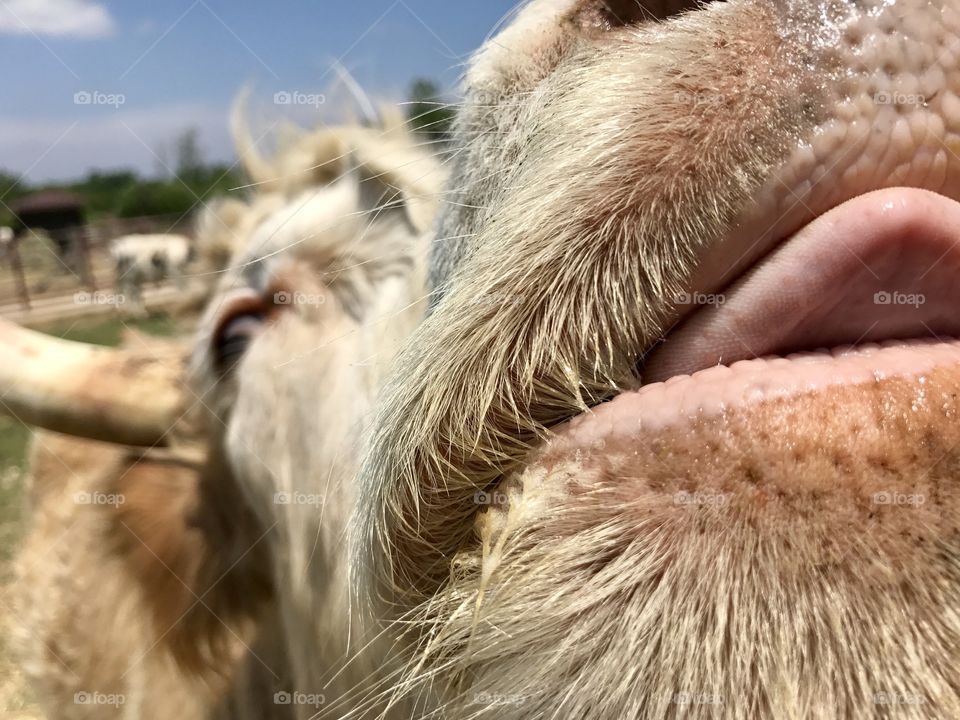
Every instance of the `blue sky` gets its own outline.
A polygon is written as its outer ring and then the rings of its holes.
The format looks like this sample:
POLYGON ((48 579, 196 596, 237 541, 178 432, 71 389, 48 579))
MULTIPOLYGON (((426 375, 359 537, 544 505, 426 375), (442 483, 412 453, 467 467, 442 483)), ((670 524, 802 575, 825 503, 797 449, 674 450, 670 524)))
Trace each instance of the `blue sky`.
POLYGON ((335 119, 345 94, 330 66, 337 58, 372 97, 402 100, 413 77, 433 78, 453 94, 466 60, 518 0, 277 0, 270 2, 219 0, 0 0, 0 168, 35 181, 79 177, 92 168, 131 167, 147 175, 161 171, 175 136, 190 126, 198 128, 205 156, 213 161, 232 158, 226 120, 230 102, 244 83, 253 85, 252 113, 266 124, 272 115, 284 114, 303 124, 335 119), (276 92, 323 94, 327 101, 320 106, 280 107, 272 102, 276 92))

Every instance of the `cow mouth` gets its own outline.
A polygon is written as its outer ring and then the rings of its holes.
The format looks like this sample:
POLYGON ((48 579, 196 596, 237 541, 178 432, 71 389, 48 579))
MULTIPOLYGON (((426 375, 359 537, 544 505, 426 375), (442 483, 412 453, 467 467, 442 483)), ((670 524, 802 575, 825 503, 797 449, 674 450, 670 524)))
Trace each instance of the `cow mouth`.
POLYGON ((683 293, 680 298, 699 306, 687 321, 670 333, 645 359, 643 382, 663 381, 718 365, 729 365, 741 360, 873 342, 960 335, 960 317, 956 311, 960 297, 960 203, 925 190, 898 188, 868 193, 841 204, 793 234, 724 291, 683 293))
MULTIPOLYGON (((884 383, 911 384, 921 393, 935 391, 950 397, 960 381, 960 299, 960 203, 930 191, 895 187, 858 196, 832 209, 791 235, 726 288, 705 286, 676 298, 694 309, 644 357, 641 366, 642 388, 626 393, 576 418, 558 431, 579 446, 607 440, 611 434, 638 440, 651 432, 738 414, 741 418, 770 403, 801 402, 808 413, 821 397, 825 406, 835 401, 839 389, 870 385, 871 391, 850 396, 849 412, 874 425, 904 410, 879 389, 884 383)), ((897 393, 900 402, 910 404, 911 393, 897 393)))

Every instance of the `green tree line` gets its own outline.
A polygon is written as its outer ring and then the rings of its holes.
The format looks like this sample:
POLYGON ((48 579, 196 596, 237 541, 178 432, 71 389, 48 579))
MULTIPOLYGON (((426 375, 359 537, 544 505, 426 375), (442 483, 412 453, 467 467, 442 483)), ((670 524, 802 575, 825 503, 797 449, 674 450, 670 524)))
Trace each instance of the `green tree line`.
MULTIPOLYGON (((166 177, 145 177, 131 169, 109 170, 91 170, 81 180, 31 185, 14 174, 0 169, 0 225, 10 225, 14 220, 8 207, 22 196, 44 190, 67 190, 81 194, 86 199, 87 221, 113 217, 119 218, 185 213, 197 204, 198 198, 204 202, 244 183, 241 169, 226 164, 205 162, 196 129, 188 129, 177 137, 173 146, 173 173, 166 177)), ((410 126, 414 131, 441 141, 448 137, 455 112, 444 98, 437 84, 430 80, 418 79, 412 84, 405 107, 410 126)))

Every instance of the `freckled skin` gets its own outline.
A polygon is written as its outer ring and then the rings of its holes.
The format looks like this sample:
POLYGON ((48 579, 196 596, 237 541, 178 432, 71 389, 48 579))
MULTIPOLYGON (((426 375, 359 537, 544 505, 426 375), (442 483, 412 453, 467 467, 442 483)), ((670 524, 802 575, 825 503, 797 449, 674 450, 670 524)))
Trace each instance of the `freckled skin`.
POLYGON ((802 523, 813 516, 824 541, 844 543, 852 532, 858 535, 871 525, 890 524, 898 529, 879 537, 891 557, 914 552, 913 539, 922 535, 932 542, 960 522, 960 489, 953 477, 960 464, 960 430, 956 422, 960 384, 952 368, 939 368, 915 377, 900 377, 829 387, 817 393, 801 392, 731 407, 722 413, 691 417, 659 430, 624 434, 599 446, 559 434, 531 464, 553 472, 569 463, 578 466, 575 475, 605 473, 625 502, 642 495, 656 496, 652 503, 665 513, 677 512, 674 493, 724 494, 723 512, 737 518, 756 512, 770 528, 802 523), (902 513, 882 496, 922 496, 913 513, 902 513))
MULTIPOLYGON (((956 550, 960 505, 956 372, 940 370, 926 376, 833 388, 819 395, 776 399, 646 435, 576 450, 561 437, 490 495, 503 501, 477 516, 478 549, 463 552, 458 568, 483 567, 490 578, 481 615, 500 634, 535 643, 543 631, 525 610, 535 606, 544 623, 561 623, 574 646, 601 647, 628 658, 622 668, 639 678, 634 691, 649 717, 673 716, 678 688, 720 700, 691 708, 688 717, 856 717, 880 717, 888 698, 901 717, 949 717, 954 667, 933 670, 955 656, 957 564, 944 559, 956 550), (926 660, 927 673, 881 671, 867 660, 878 652, 896 660, 918 651, 926 660), (831 689, 832 676, 852 655, 860 660, 859 674, 841 694, 831 689), (742 691, 743 663, 753 659, 752 676, 785 685, 757 694, 742 691), (537 583, 537 575, 561 562, 574 585, 537 583), (590 618, 573 623, 562 616, 567 602, 575 606, 591 605, 590 618), (803 696, 807 682, 821 692, 799 702, 791 693, 803 696), (522 602, 509 587, 519 583, 527 594, 522 602), (870 412, 883 406, 907 409, 903 412, 870 412)), ((475 668, 488 683, 521 671, 530 647, 502 643, 491 669, 476 661, 475 668)), ((605 674, 604 663, 570 648, 569 670, 588 662, 597 687, 615 687, 614 675, 605 674)), ((583 700, 595 717, 619 717, 583 700)), ((493 638, 480 629, 473 638, 480 646, 493 638)), ((574 687, 591 686, 579 676, 574 687)))

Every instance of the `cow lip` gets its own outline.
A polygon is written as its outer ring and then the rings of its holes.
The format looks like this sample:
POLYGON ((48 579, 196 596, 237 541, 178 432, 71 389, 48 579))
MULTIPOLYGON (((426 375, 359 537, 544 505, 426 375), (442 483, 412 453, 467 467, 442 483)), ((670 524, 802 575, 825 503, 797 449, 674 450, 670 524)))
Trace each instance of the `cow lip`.
POLYGON ((912 410, 917 411, 916 404, 936 400, 951 404, 957 399, 960 382, 960 340, 919 339, 839 347, 829 351, 796 353, 783 357, 743 360, 729 365, 720 365, 644 386, 638 390, 622 393, 607 403, 597 406, 554 429, 554 440, 548 449, 605 448, 610 440, 642 441, 664 431, 710 422, 724 423, 737 414, 744 417, 765 404, 779 403, 787 416, 795 405, 810 406, 800 402, 818 396, 828 399, 832 391, 842 387, 863 386, 873 392, 863 394, 861 405, 850 404, 845 410, 850 417, 861 416, 865 425, 874 424, 884 415, 896 416, 900 408, 890 406, 891 387, 907 384, 914 388, 912 410), (950 382, 943 383, 943 371, 949 374, 950 382))
MULTIPOLYGON (((960 301, 960 203, 930 191, 895 187, 858 196, 830 210, 789 236, 724 290, 703 285, 702 298, 707 304, 697 308, 642 359, 642 388, 622 394, 553 429, 561 445, 591 446, 628 433, 631 437, 738 411, 751 412, 751 407, 771 400, 792 402, 792 398, 822 394, 824 401, 837 386, 898 382, 917 383, 921 393, 928 372, 960 376, 960 319, 954 311, 960 301)), ((865 404, 849 411, 868 419, 892 410, 865 404)))
POLYGON ((644 357, 641 378, 647 384, 738 361, 870 342, 960 336, 960 282, 960 203, 930 191, 908 188, 893 188, 860 195, 833 208, 788 237, 722 291, 706 288, 681 297, 700 305, 644 357))

